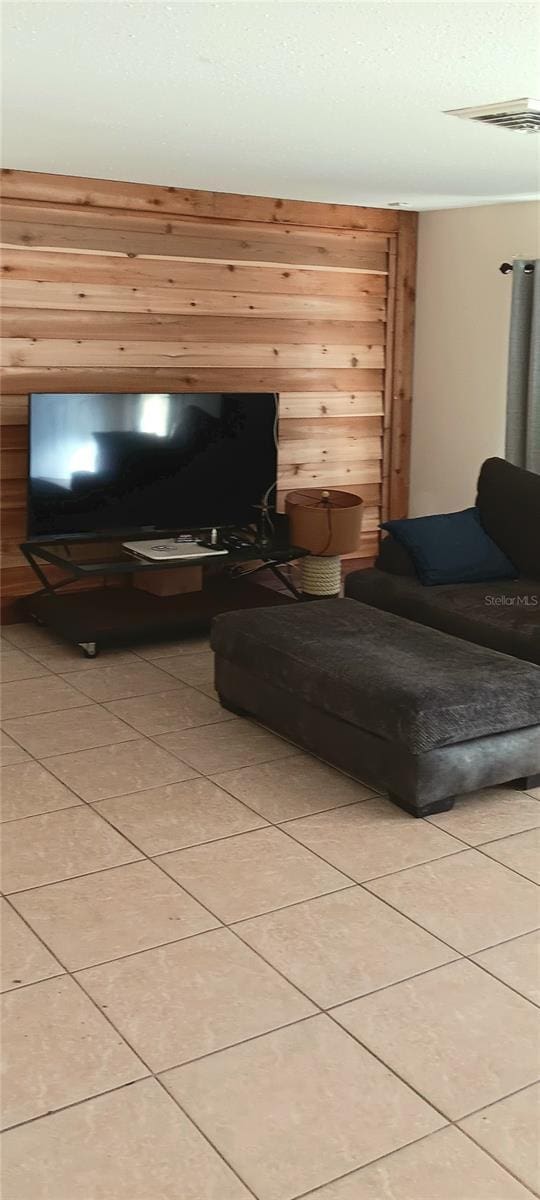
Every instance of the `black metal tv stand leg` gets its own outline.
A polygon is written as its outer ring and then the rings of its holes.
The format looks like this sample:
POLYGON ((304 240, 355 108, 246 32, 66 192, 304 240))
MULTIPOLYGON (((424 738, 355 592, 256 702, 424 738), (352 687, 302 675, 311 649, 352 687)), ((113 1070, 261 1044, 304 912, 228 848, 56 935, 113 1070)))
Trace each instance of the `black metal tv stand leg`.
MULTIPOLYGON (((45 594, 54 598, 59 590, 73 582, 73 577, 65 577, 54 583, 50 581, 29 546, 22 544, 21 549, 34 574, 42 585, 41 589, 31 595, 29 601, 45 594)), ((98 656, 99 650, 98 643, 95 641, 75 642, 87 658, 93 659, 98 656)), ((32 619, 42 627, 45 623, 37 614, 31 612, 32 619)), ((64 548, 71 559, 71 554, 67 544, 64 548)))
POLYGON ((38 563, 29 549, 23 545, 21 545, 21 549, 31 569, 42 585, 42 590, 50 593, 54 593, 54 585, 51 584, 40 565, 38 563))
POLYGON ((275 564, 270 564, 270 568, 272 572, 277 578, 292 594, 297 600, 302 600, 303 596, 289 577, 275 564))
POLYGON ((240 565, 229 568, 229 573, 232 578, 250 578, 266 570, 270 570, 283 586, 299 601, 304 599, 303 594, 298 590, 293 582, 277 564, 271 561, 265 561, 249 570, 243 571, 240 565))

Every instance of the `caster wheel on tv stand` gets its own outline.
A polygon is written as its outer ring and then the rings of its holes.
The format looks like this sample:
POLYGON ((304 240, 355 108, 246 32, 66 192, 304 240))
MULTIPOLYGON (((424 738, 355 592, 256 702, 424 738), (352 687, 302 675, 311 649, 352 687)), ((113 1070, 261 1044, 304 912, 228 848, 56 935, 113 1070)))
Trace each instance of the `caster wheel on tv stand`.
POLYGON ((79 643, 79 646, 86 658, 93 658, 97 657, 99 651, 96 642, 88 642, 86 643, 79 643))

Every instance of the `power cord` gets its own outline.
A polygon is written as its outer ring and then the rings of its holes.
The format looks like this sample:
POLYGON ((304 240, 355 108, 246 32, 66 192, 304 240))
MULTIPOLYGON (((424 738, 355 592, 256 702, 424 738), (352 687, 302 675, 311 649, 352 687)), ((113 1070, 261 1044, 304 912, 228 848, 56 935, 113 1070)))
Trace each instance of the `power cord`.
POLYGON ((273 431, 273 438, 276 451, 276 479, 271 484, 263 496, 259 508, 261 512, 261 527, 260 531, 262 544, 269 539, 266 537, 265 526, 269 527, 272 538, 275 533, 275 527, 269 514, 269 499, 272 492, 277 486, 277 455, 279 451, 278 436, 279 408, 279 394, 275 392, 273 394, 275 410, 274 414, 273 431))

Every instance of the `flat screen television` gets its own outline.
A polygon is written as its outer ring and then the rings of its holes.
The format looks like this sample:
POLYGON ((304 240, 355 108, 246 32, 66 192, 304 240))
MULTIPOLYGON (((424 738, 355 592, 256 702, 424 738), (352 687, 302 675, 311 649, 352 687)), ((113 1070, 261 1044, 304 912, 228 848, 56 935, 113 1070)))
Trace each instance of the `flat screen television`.
POLYGON ((277 398, 272 394, 68 394, 44 393, 29 396, 29 450, 28 537, 83 535, 202 529, 218 526, 243 526, 256 520, 256 507, 276 479, 276 430, 277 398))

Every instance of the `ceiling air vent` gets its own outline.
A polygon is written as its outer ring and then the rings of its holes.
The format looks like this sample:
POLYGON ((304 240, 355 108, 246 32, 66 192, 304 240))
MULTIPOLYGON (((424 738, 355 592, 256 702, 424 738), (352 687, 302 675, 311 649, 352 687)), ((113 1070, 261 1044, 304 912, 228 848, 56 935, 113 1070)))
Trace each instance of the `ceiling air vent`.
POLYGON ((512 130, 527 132, 540 132, 540 100, 528 98, 523 98, 511 101, 495 103, 488 105, 451 110, 446 110, 446 115, 453 115, 461 118, 501 127, 512 130))

